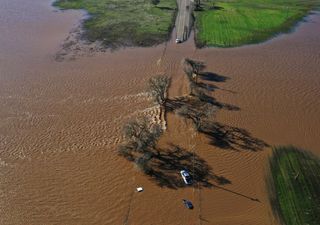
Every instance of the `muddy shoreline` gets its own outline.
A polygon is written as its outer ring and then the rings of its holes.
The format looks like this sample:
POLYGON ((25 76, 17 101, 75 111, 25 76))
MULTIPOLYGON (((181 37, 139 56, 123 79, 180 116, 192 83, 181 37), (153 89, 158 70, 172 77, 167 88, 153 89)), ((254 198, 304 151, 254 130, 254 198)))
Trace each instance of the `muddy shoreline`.
MULTIPOLYGON (((103 42, 98 40, 94 41, 90 41, 86 36, 88 30, 84 28, 84 22, 90 19, 90 15, 84 10, 75 10, 80 12, 83 14, 82 18, 76 27, 70 32, 68 36, 63 42, 59 51, 56 53, 55 58, 57 61, 61 61, 65 59, 70 59, 72 60, 80 56, 91 56, 97 52, 116 51, 120 49, 133 48, 147 48, 154 47, 165 44, 170 41, 172 41, 172 37, 177 26, 176 21, 177 23, 178 7, 174 13, 168 34, 165 39, 152 41, 148 43, 134 44, 129 40, 123 42, 123 41, 106 44, 103 44, 103 42)), ((320 13, 315 9, 309 11, 303 18, 295 22, 289 22, 293 24, 285 29, 277 32, 265 40, 233 47, 229 47, 209 46, 199 42, 194 33, 192 37, 194 44, 198 49, 211 48, 233 48, 231 49, 246 47, 252 45, 257 45, 267 43, 278 37, 282 35, 293 33, 301 24, 307 22, 308 18, 313 15, 320 13)), ((190 22, 190 26, 193 28, 189 31, 187 37, 191 32, 195 33, 198 32, 194 24, 195 19, 193 15, 193 18, 190 22)), ((65 12, 71 11, 71 9, 59 9, 58 6, 54 6, 53 1, 52 6, 55 7, 56 11, 65 12)))

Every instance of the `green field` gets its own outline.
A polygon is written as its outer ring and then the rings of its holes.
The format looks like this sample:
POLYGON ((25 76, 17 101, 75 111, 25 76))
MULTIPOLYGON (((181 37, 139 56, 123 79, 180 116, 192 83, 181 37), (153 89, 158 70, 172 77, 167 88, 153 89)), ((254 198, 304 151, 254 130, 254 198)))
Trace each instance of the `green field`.
POLYGON ((270 192, 272 201, 271 202, 275 212, 285 225, 320 225, 320 160, 311 154, 291 146, 287 147, 278 147, 273 150, 273 155, 270 159, 270 166, 272 175, 270 192))
POLYGON ((198 47, 206 46, 227 47, 232 47, 261 42, 266 40, 281 32, 288 32, 292 27, 312 10, 319 6, 319 0, 202 0, 202 10, 194 12, 196 23, 196 42, 198 47))
POLYGON ((151 4, 151 0, 57 0, 53 5, 63 9, 85 9, 91 17, 84 22, 85 38, 90 41, 102 41, 103 44, 108 47, 127 46, 149 46, 163 42, 169 39, 171 31, 174 25, 175 16, 177 8, 176 1, 174 0, 161 0, 158 5, 151 4))

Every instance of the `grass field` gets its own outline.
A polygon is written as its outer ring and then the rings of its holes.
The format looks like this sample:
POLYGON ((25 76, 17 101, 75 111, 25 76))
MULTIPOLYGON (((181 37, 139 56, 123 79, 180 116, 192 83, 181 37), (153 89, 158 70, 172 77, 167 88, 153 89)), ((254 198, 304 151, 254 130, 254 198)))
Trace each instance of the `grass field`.
POLYGON ((232 47, 264 41, 272 37, 277 33, 289 31, 292 27, 313 9, 319 6, 320 0, 201 0, 203 11, 196 11, 194 15, 196 19, 196 42, 199 47, 203 46, 232 47))
POLYGON ((159 5, 153 5, 150 0, 57 0, 53 5, 63 9, 85 9, 91 17, 84 22, 85 33, 84 33, 86 40, 93 41, 99 40, 106 46, 110 47, 125 46, 149 46, 160 43, 168 39, 173 28, 177 6, 175 0, 160 0, 159 5))
POLYGON ((272 175, 271 183, 270 181, 271 187, 272 205, 282 222, 287 225, 320 225, 320 160, 311 154, 290 146, 288 147, 278 147, 273 150, 273 155, 270 159, 270 166, 272 175))

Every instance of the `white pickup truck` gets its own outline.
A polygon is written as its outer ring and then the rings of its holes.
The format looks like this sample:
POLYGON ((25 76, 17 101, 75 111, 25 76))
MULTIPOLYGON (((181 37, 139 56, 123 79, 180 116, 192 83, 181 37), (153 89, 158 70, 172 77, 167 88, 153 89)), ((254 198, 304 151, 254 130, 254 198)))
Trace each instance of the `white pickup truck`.
POLYGON ((187 170, 181 170, 180 173, 183 179, 183 180, 187 185, 192 184, 192 180, 190 175, 187 170))

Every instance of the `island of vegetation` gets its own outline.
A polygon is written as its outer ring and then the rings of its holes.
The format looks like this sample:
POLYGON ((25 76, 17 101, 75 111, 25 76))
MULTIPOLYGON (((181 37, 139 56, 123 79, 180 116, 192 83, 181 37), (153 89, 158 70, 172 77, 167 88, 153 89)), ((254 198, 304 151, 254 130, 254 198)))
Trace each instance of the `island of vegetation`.
MULTIPOLYGON (((190 3, 195 5, 187 8, 188 13, 192 13, 195 20, 195 39, 197 47, 211 46, 220 47, 232 47, 261 42, 269 39, 278 33, 290 31, 295 24, 308 14, 311 10, 316 9, 319 5, 319 0, 195 0, 190 3)), ((150 46, 164 42, 169 39, 175 23, 178 2, 187 0, 85 0, 56 0, 53 5, 63 9, 82 9, 88 12, 89 18, 84 21, 84 38, 90 42, 99 41, 106 47, 133 46, 150 46)))
POLYGON ((89 14, 89 18, 84 21, 84 38, 89 41, 99 41, 106 47, 131 46, 151 46, 165 41, 169 39, 174 23, 177 6, 175 0, 101 0, 57 0, 53 5, 63 9, 81 9, 86 10, 89 14))
POLYGON ((305 151, 289 146, 286 147, 278 147, 273 149, 273 155, 270 159, 271 176, 270 189, 271 198, 272 202, 271 202, 275 212, 285 225, 302 225, 304 224, 315 225, 319 224, 320 218, 320 159, 305 151))
POLYGON ((290 31, 295 24, 308 14, 311 10, 319 6, 319 0, 234 0, 197 0, 201 4, 196 4, 196 8, 194 13, 196 28, 196 43, 198 47, 205 46, 228 47, 232 47, 261 42, 269 39, 278 33, 290 31))

